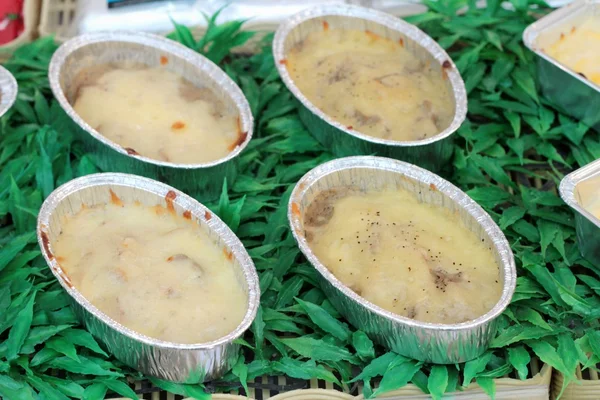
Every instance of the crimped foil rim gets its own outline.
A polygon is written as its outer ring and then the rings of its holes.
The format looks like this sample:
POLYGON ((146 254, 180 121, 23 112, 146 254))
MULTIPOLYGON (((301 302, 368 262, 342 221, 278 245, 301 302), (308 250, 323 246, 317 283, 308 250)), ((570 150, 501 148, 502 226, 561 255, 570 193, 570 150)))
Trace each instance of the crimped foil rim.
POLYGON ((536 39, 542 34, 542 30, 549 28, 563 19, 587 6, 600 4, 599 0, 579 0, 564 6, 550 13, 528 26, 523 33, 522 39, 525 45, 528 49, 566 73, 577 79, 588 86, 600 92, 600 85, 593 82, 581 76, 577 72, 561 63, 540 50, 536 46, 536 39))
POLYGON ((18 90, 18 85, 16 80, 12 74, 5 68, 0 65, 0 117, 4 115, 12 106, 17 98, 18 90))
MULTIPOLYGON (((151 179, 129 174, 117 173, 99 173, 82 177, 69 181, 53 191, 44 202, 39 212, 37 224, 37 238, 40 249, 50 269, 61 285, 77 303, 90 313, 114 330, 130 338, 148 345, 164 349, 189 350, 209 350, 231 342, 240 337, 251 325, 256 315, 260 302, 260 290, 258 277, 252 260, 240 240, 219 217, 199 202, 182 192, 165 184, 151 179), (81 190, 97 186, 110 186, 112 185, 132 189, 137 188, 163 199, 169 191, 175 192, 176 196, 173 202, 190 211, 196 219, 204 221, 212 231, 218 231, 220 236, 228 245, 233 255, 242 268, 245 279, 248 285, 248 307, 243 319, 236 329, 225 336, 209 342, 193 344, 184 344, 165 341, 149 337, 130 329, 114 320, 97 308, 75 288, 69 286, 55 269, 62 272, 61 266, 57 263, 55 258, 50 259, 42 239, 42 232, 49 227, 52 214, 58 205, 81 190), (206 212, 210 212, 211 216, 208 222, 204 216, 206 212)), ((50 249, 52 244, 47 244, 50 249)))
POLYGON ((236 157, 246 148, 252 137, 254 120, 249 104, 242 91, 232 79, 214 63, 205 57, 174 41, 154 34, 130 31, 113 31, 88 33, 72 38, 61 45, 53 55, 50 63, 48 76, 52 92, 70 118, 95 139, 114 150, 126 156, 157 166, 188 170, 213 167, 224 163, 236 157), (187 164, 164 162, 140 155, 129 154, 123 147, 109 139, 93 128, 77 114, 67 99, 60 85, 60 72, 67 57, 74 51, 87 45, 100 42, 119 42, 134 43, 156 48, 162 51, 176 56, 218 78, 223 83, 219 86, 234 102, 239 113, 241 129, 247 133, 246 139, 225 157, 207 163, 187 164))
POLYGON ((454 133, 462 124, 466 117, 467 111, 467 96, 464 82, 454 62, 439 44, 417 27, 391 15, 377 10, 351 5, 325 5, 315 7, 299 12, 282 23, 276 31, 273 42, 273 53, 276 67, 283 82, 297 99, 314 114, 331 125, 347 134, 368 142, 397 147, 410 147, 426 145, 442 140, 454 133), (448 127, 436 135, 425 139, 414 141, 398 141, 378 138, 361 133, 353 129, 349 129, 326 114, 308 100, 296 85, 290 76, 285 65, 278 61, 286 59, 285 48, 285 41, 289 33, 302 23, 311 19, 326 16, 337 16, 363 19, 377 23, 397 32, 404 34, 417 43, 425 42, 424 48, 441 64, 448 60, 451 66, 447 71, 448 77, 451 83, 455 104, 454 118, 448 127))
POLYGON ((560 182, 559 189, 560 196, 567 205, 580 214, 595 225, 600 228, 600 220, 593 215, 583 207, 577 200, 575 195, 575 191, 578 184, 590 177, 590 176, 600 172, 600 160, 593 161, 585 166, 574 171, 564 177, 560 182))
POLYGON ((337 159, 317 166, 302 177, 296 185, 291 195, 288 206, 288 218, 294 236, 302 252, 319 273, 346 296, 357 303, 378 315, 398 323, 417 328, 444 331, 451 331, 470 330, 484 325, 497 317, 508 307, 516 287, 516 267, 513 254, 509 243, 501 230, 488 214, 473 200, 465 193, 448 181, 429 171, 406 162, 375 156, 355 156, 337 159), (312 251, 304 236, 298 233, 302 230, 301 218, 293 213, 292 204, 300 202, 307 191, 313 184, 331 174, 341 171, 355 168, 366 168, 401 174, 417 181, 435 185, 437 190, 443 193, 474 217, 489 235, 502 260, 502 264, 498 267, 503 271, 504 279, 502 294, 500 298, 493 308, 483 315, 473 320, 455 324, 446 324, 423 322, 404 317, 386 310, 368 301, 351 290, 338 279, 320 261, 312 251))

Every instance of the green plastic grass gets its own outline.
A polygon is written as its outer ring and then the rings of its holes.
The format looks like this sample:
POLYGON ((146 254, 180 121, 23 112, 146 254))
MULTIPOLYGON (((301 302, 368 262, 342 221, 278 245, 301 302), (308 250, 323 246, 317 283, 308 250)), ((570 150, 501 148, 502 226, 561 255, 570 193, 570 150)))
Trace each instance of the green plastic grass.
MULTIPOLYGON (((513 303, 500 319, 499 330, 490 350, 477 359, 460 365, 431 366, 385 351, 343 320, 315 285, 315 272, 301 255, 287 226, 286 207, 292 186, 305 172, 333 157, 308 133, 296 114, 297 103, 278 78, 267 37, 260 52, 249 57, 230 55, 231 48, 245 43, 253 34, 240 31, 242 21, 217 26, 212 17, 207 35, 197 42, 187 28, 178 25, 170 37, 198 51, 220 64, 245 92, 256 120, 255 136, 241 158, 241 176, 234 182, 226 183, 220 201, 210 207, 237 233, 248 249, 260 274, 262 305, 252 329, 244 336, 245 356, 223 380, 235 388, 260 375, 283 375, 305 379, 315 377, 348 386, 362 380, 366 397, 393 390, 411 382, 435 398, 475 381, 492 397, 495 392, 494 379, 513 373, 526 380, 530 358, 536 356, 565 375, 567 383, 575 379, 575 368, 595 368, 600 358, 600 271, 581 257, 576 246, 573 215, 553 190, 565 173, 600 157, 600 139, 598 133, 556 111, 536 92, 534 55, 524 48, 520 37, 525 27, 548 9, 541 1, 511 0, 514 12, 501 8, 499 1, 489 1, 486 9, 476 9, 473 1, 447 0, 429 3, 429 12, 408 18, 440 42, 453 58, 464 77, 469 95, 469 116, 457 135, 453 164, 442 174, 460 187, 487 210, 504 231, 515 253, 519 277, 513 303)), ((43 200, 55 187, 75 177, 97 172, 93 154, 86 154, 73 137, 69 121, 51 95, 46 77, 49 60, 57 45, 48 37, 21 47, 5 65, 20 82, 20 94, 13 108, 0 122, 0 397, 7 399, 102 399, 107 392, 134 397, 124 377, 143 378, 105 353, 92 336, 77 323, 66 296, 45 265, 35 241, 36 216, 43 200), (63 380, 52 375, 52 370, 67 373, 63 380)), ((153 383, 167 391, 201 399, 209 398, 200 385, 173 384, 152 379, 153 383)))

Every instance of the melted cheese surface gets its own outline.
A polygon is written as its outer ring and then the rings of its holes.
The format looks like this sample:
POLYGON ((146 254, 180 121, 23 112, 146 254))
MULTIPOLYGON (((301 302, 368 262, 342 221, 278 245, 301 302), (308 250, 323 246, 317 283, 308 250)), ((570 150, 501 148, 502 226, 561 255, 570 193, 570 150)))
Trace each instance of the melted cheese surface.
POLYGON ((52 245, 57 260, 76 289, 95 306, 110 317, 128 328, 153 338, 178 343, 192 344, 215 340, 233 331, 242 321, 247 308, 247 296, 237 280, 232 262, 196 223, 174 215, 161 206, 151 208, 140 205, 109 205, 85 207, 78 213, 64 220, 62 232, 52 245))
POLYGON ((547 50, 547 54, 578 73, 582 73, 586 78, 599 85, 600 85, 600 16, 594 16, 589 18, 570 31, 561 34, 561 39, 556 42, 547 50))
POLYGON ((76 96, 73 107, 83 120, 103 135, 125 148, 130 149, 141 155, 157 160, 183 164, 193 164, 214 161, 227 156, 238 144, 239 138, 237 116, 227 114, 224 106, 210 90, 198 88, 178 75, 162 67, 152 68, 128 65, 123 65, 118 68, 105 67, 101 73, 97 72, 80 87, 76 96))
POLYGON ((435 71, 404 48, 403 44, 367 32, 355 30, 328 29, 310 34, 291 50, 287 58, 287 69, 298 88, 316 107, 335 120, 352 129, 369 136, 398 141, 415 141, 436 135, 448 127, 453 119, 454 99, 441 73, 435 71))
POLYGON ((499 269, 488 243, 483 243, 463 225, 458 216, 445 209, 421 203, 408 191, 388 189, 380 192, 339 194, 323 191, 309 206, 304 217, 304 225, 309 246, 322 263, 342 282, 365 299, 391 312, 420 321, 449 324, 472 320, 488 312, 500 299, 502 286, 499 269))

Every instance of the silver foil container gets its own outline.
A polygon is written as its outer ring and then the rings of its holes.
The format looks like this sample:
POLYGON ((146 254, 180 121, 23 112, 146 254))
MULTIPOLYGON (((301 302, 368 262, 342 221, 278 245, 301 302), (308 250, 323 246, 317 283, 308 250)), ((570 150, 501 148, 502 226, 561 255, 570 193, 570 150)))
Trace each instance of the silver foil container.
POLYGON ((259 306, 260 292, 257 274, 252 261, 239 239, 220 219, 204 206, 182 192, 156 181, 132 175, 115 173, 105 173, 85 176, 71 181, 58 188, 44 201, 38 217, 37 235, 42 254, 55 277, 71 297, 73 307, 79 319, 98 340, 103 343, 107 350, 124 363, 148 375, 175 382, 196 383, 220 377, 234 365, 239 356, 239 345, 233 342, 250 327, 259 306), (115 321, 99 310, 84 297, 72 283, 53 255, 52 245, 60 233, 64 217, 77 213, 84 204, 88 206, 107 203, 111 200, 111 189, 126 205, 138 201, 147 206, 162 205, 194 221, 225 251, 232 254, 237 281, 231 284, 240 284, 247 293, 248 299, 247 310, 243 320, 237 328, 226 336, 211 342, 195 344, 180 344, 154 339, 131 330, 115 321))
POLYGON ((576 230, 577 236, 578 246, 583 257, 594 264, 596 266, 600 266, 600 220, 589 212, 586 208, 595 200, 600 197, 600 160, 597 160, 569 174, 562 179, 559 189, 560 195, 567 205, 575 211, 576 230))
POLYGON ((94 160, 101 170, 132 173, 160 180, 203 200, 217 199, 221 191, 224 177, 232 184, 237 174, 238 156, 251 140, 253 129, 253 118, 249 105, 240 88, 219 67, 203 56, 171 40, 151 34, 136 32, 107 32, 105 33, 91 33, 76 37, 66 42, 54 53, 49 68, 49 79, 52 90, 59 103, 73 121, 76 129, 88 150, 94 154, 94 160), (139 155, 133 149, 126 149, 105 137, 93 128, 77 114, 70 103, 74 98, 77 88, 73 82, 78 73, 93 66, 126 61, 141 63, 152 67, 162 65, 197 86, 211 89, 222 102, 228 112, 238 115, 240 141, 236 148, 224 158, 212 162, 199 164, 180 164, 160 161, 139 155))
POLYGON ((387 348, 405 356, 423 361, 443 364, 464 362, 475 358, 485 351, 496 332, 496 319, 510 303, 516 284, 516 269, 513 254, 508 242, 500 229, 480 206, 454 185, 429 171, 407 163, 390 159, 370 156, 340 158, 321 165, 308 172, 297 184, 290 198, 288 216, 292 230, 302 252, 318 272, 322 288, 335 307, 352 325, 368 334, 371 338, 387 348), (303 223, 305 211, 316 196, 326 190, 351 186, 364 191, 379 190, 391 186, 414 193, 420 202, 446 208, 458 214, 467 228, 491 246, 503 285, 502 297, 489 312, 474 320, 457 324, 440 324, 421 322, 389 312, 361 297, 342 283, 323 265, 312 251, 305 237, 303 223))
MULTIPOLYGON (((591 16, 600 14, 600 0, 579 0, 554 11, 527 27, 523 35, 524 44, 537 55, 537 76, 538 84, 543 95, 564 113, 578 119, 595 130, 600 131, 600 86, 592 82, 545 53, 544 49, 550 46, 559 40, 561 35, 569 32, 584 20, 591 16)), ((600 47, 600 42, 595 45, 600 47)))
POLYGON ((273 43, 273 54, 278 71, 284 83, 301 104, 299 112, 302 120, 314 136, 337 156, 364 155, 375 154, 403 160, 416 164, 431 170, 439 170, 449 162, 453 152, 452 135, 461 125, 467 114, 467 96, 464 83, 454 63, 445 51, 431 38, 415 26, 383 12, 361 7, 346 5, 331 5, 312 8, 298 13, 281 24, 276 32, 273 43), (397 41, 403 40, 405 48, 422 61, 429 62, 439 70, 440 75, 446 74, 446 83, 452 92, 454 101, 454 118, 446 129, 432 137, 417 141, 397 141, 372 137, 351 129, 338 122, 320 110, 305 97, 289 75, 285 62, 288 53, 293 46, 305 39, 308 34, 322 30, 324 21, 328 24, 330 29, 349 29, 368 30, 379 36, 397 41))
POLYGON ((0 65, 0 118, 11 108, 15 101, 18 93, 18 87, 17 82, 13 75, 6 69, 0 65))

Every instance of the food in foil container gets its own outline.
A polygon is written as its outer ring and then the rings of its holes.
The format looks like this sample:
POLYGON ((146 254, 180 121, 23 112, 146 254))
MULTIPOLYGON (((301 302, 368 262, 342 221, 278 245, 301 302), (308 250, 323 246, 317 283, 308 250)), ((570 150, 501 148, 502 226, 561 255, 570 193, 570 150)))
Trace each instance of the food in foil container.
MULTIPOLYGON (((101 65, 82 70, 75 78, 74 84, 77 88, 71 101, 74 109, 87 123, 104 136, 132 152, 156 160, 181 164, 194 164, 214 161, 226 156, 245 140, 245 135, 240 128, 238 115, 225 107, 210 89, 199 87, 163 66, 149 67, 143 64, 126 62, 101 65)), ((161 63, 168 64, 168 58, 164 56, 161 63)))
POLYGON ((388 187, 381 190, 360 191, 350 188, 326 190, 318 194, 309 205, 304 215, 304 227, 308 243, 315 255, 342 283, 367 300, 393 313, 419 321, 446 324, 459 323, 475 319, 492 309, 502 294, 500 272, 489 245, 465 227, 457 214, 435 205, 422 203, 412 194, 405 190, 388 187))
POLYGON ((70 282, 96 307, 115 321, 137 332, 153 338, 170 342, 192 344, 212 341, 228 334, 241 323, 247 308, 247 296, 236 281, 231 258, 190 218, 175 214, 173 206, 144 206, 139 203, 125 204, 111 189, 107 189, 110 193, 112 203, 84 206, 72 216, 65 216, 61 232, 52 244, 55 256, 70 282))
POLYGON ((478 204, 449 182, 430 172, 411 164, 381 157, 362 156, 336 159, 313 169, 300 179, 289 198, 288 217, 294 236, 301 250, 316 270, 319 284, 335 308, 352 324, 383 346, 402 355, 423 361, 444 364, 468 361, 482 355, 496 333, 497 318, 510 303, 516 284, 516 267, 510 246, 500 229, 478 204))
POLYGON ((440 170, 449 164, 453 151, 453 134, 466 118, 467 102, 465 86, 458 70, 444 49, 417 27, 391 15, 371 9, 347 5, 323 5, 302 11, 282 23, 277 30, 273 42, 273 53, 279 75, 286 86, 299 101, 299 116, 311 134, 337 157, 372 154, 403 160, 434 171, 440 170))
POLYGON ((523 43, 538 56, 536 62, 537 72, 536 76, 537 84, 543 96, 562 112, 575 118, 600 132, 600 3, 596 0, 577 0, 544 16, 527 27, 523 34, 523 43))
POLYGON ((574 25, 569 29, 560 33, 559 39, 546 49, 547 54, 574 71, 598 85, 600 85, 600 15, 590 15, 586 19, 579 23, 574 25))
POLYGON ((600 160, 596 160, 570 173, 562 179, 559 189, 560 195, 567 205, 574 210, 578 246, 582 256, 595 265, 600 265, 600 160))
POLYGON ((451 90, 445 82, 445 71, 433 68, 432 63, 419 58, 405 47, 404 39, 394 40, 378 35, 368 30, 344 29, 330 29, 328 23, 324 20, 322 30, 312 32, 292 48, 285 61, 288 72, 300 91, 320 110, 348 128, 373 137, 398 141, 415 141, 434 136, 449 127, 454 115, 454 102, 451 90))
POLYGON ((70 126, 81 141, 86 151, 93 154, 94 163, 102 171, 122 172, 144 176, 165 182, 203 201, 215 200, 221 194, 224 180, 231 186, 238 175, 239 156, 251 140, 253 128, 253 116, 249 105, 242 91, 226 73, 208 59, 193 50, 166 38, 144 33, 123 31, 85 34, 71 39, 61 45, 51 58, 48 75, 53 94, 71 120, 70 126))
POLYGON ((42 253, 52 273, 70 297, 73 310, 82 324, 121 362, 147 375, 174 382, 195 383, 217 379, 233 367, 239 358, 240 345, 237 341, 251 325, 256 315, 260 300, 260 287, 254 264, 240 241, 224 222, 196 200, 177 190, 160 182, 130 174, 102 173, 89 175, 69 181, 52 192, 44 202, 38 215, 37 238, 42 253))

